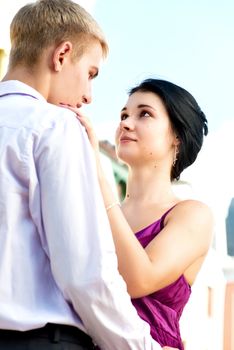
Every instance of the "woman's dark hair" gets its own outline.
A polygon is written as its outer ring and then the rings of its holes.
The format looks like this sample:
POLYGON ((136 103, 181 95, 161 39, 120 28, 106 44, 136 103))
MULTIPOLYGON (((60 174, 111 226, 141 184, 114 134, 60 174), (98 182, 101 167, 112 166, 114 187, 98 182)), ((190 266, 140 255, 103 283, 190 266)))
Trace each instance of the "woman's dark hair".
POLYGON ((129 91, 129 96, 136 92, 150 92, 154 93, 160 97, 167 111, 173 129, 180 141, 176 164, 171 168, 171 180, 178 180, 182 171, 193 163, 197 157, 203 143, 203 136, 208 134, 207 120, 205 115, 192 95, 184 89, 166 80, 154 79, 147 79, 129 91))

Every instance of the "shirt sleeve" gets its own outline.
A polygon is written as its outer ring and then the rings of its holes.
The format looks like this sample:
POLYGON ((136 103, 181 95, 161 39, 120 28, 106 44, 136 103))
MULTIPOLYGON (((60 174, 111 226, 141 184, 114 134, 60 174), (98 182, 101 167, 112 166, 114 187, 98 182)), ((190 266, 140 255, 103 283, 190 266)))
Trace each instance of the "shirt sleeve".
POLYGON ((36 164, 40 187, 42 218, 49 258, 53 275, 56 282, 64 297, 72 306, 81 319, 87 332, 99 346, 103 350, 142 350, 146 349, 156 350, 162 348, 150 337, 150 326, 140 318, 132 304, 124 282, 117 269, 117 259, 107 216, 98 183, 93 153, 85 132, 83 128, 73 115, 69 113, 56 126, 47 130, 38 140, 35 152, 36 164))

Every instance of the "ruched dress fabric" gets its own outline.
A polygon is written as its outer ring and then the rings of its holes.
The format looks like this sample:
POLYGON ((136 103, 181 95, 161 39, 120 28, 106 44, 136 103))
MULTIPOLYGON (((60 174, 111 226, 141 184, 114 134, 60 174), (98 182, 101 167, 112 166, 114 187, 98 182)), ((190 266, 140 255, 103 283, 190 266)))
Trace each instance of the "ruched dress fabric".
MULTIPOLYGON (((137 310, 139 316, 150 324, 152 337, 162 346, 168 346, 175 347, 181 350, 185 350, 184 349, 180 333, 179 320, 185 305, 188 301, 191 294, 191 288, 185 279, 183 275, 169 285, 149 295, 140 298, 132 299, 133 304, 137 310)), ((166 216, 172 208, 171 208, 157 221, 136 233, 136 236, 143 247, 146 247, 154 237, 160 233, 164 226, 164 220, 166 216)))

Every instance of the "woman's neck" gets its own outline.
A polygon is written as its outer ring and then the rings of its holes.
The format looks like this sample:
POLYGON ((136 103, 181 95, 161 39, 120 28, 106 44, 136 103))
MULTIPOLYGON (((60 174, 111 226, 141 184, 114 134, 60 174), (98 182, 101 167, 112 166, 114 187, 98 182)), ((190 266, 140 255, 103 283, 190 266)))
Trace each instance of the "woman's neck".
POLYGON ((171 202, 176 201, 176 197, 173 191, 170 178, 170 174, 166 174, 165 172, 153 171, 150 169, 138 169, 136 170, 129 170, 129 174, 127 183, 126 196, 124 202, 125 204, 130 203, 139 203, 142 205, 158 204, 162 205, 166 205, 171 202))

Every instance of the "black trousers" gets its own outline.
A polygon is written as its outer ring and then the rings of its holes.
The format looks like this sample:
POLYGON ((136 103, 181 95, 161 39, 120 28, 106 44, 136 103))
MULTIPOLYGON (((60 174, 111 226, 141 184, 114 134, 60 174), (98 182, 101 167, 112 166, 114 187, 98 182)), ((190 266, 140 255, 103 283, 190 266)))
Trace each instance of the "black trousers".
POLYGON ((0 330, 0 350, 90 350, 95 348, 90 337, 86 334, 80 330, 74 327, 62 325, 48 324, 42 328, 24 332, 7 330, 0 330))

